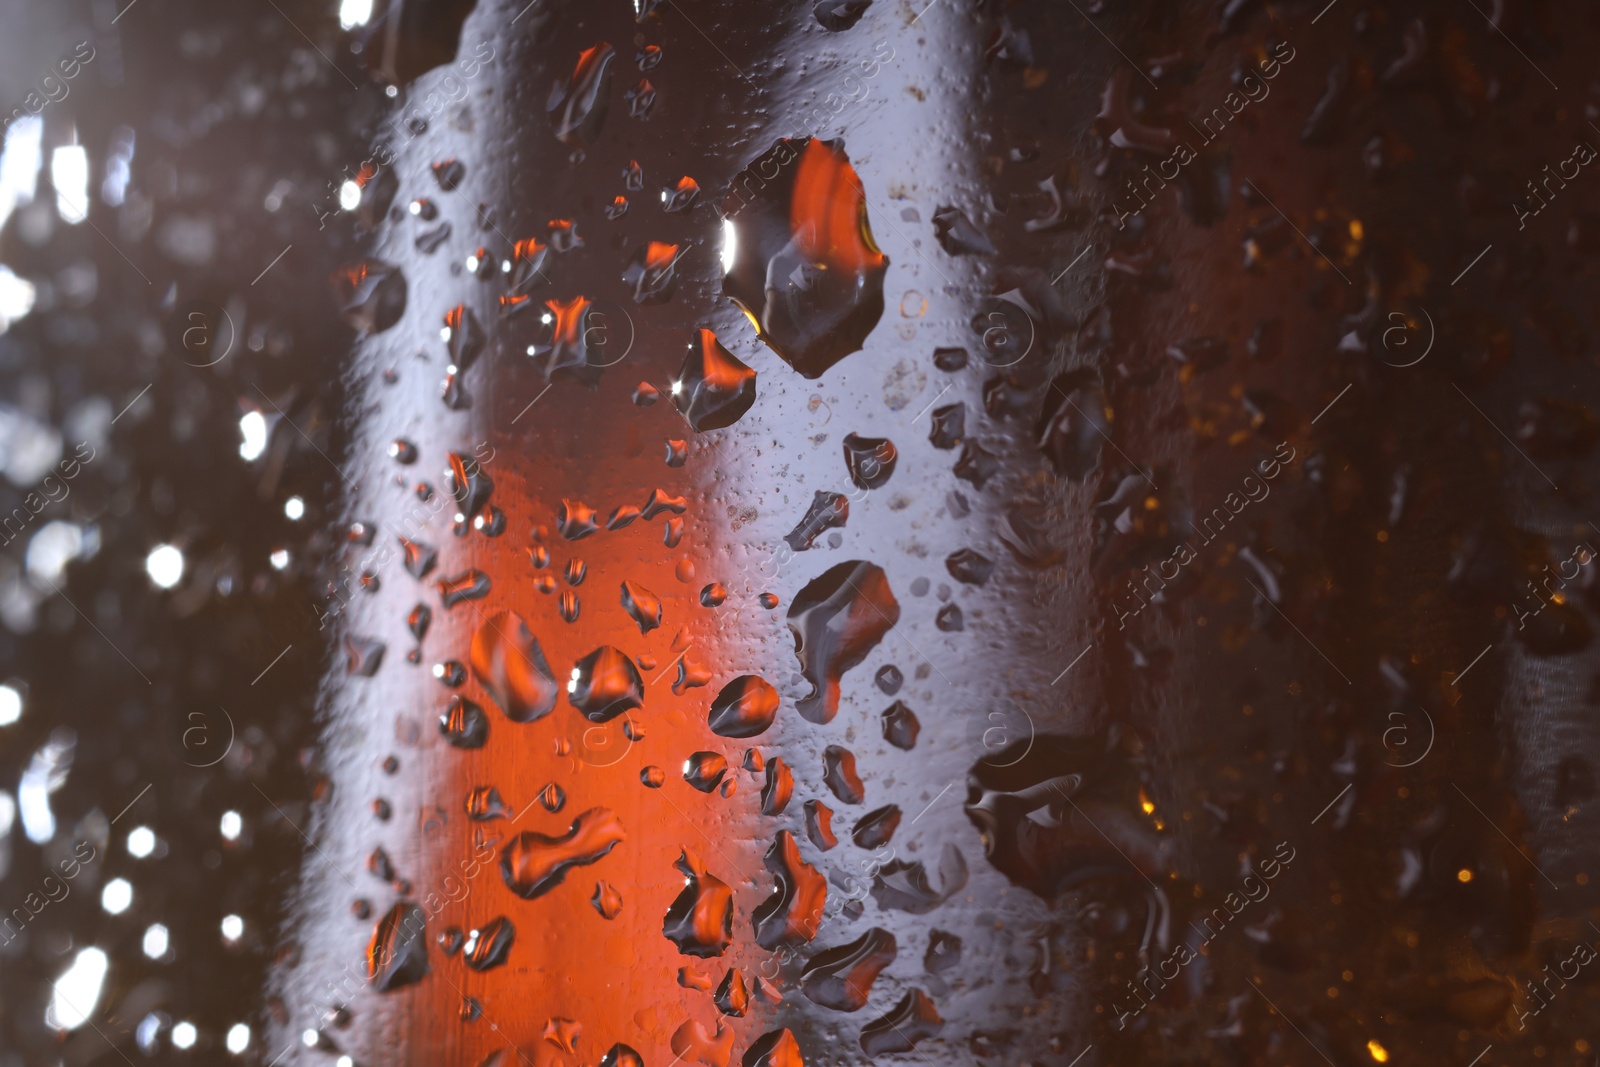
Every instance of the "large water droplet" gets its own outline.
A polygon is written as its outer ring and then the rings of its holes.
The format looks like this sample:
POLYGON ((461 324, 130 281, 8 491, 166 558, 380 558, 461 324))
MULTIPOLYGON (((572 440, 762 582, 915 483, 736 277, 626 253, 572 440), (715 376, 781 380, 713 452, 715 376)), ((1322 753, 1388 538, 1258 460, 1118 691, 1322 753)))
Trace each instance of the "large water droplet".
POLYGON ((825 491, 817 491, 809 508, 798 524, 785 538, 790 548, 797 552, 809 549, 817 536, 829 529, 845 527, 849 514, 849 501, 843 494, 825 491))
POLYGON ((788 625, 795 639, 795 651, 803 676, 812 684, 812 693, 796 702, 801 715, 813 723, 831 722, 838 709, 840 675, 860 663, 899 619, 899 608, 882 569, 869 562, 851 561, 836 565, 803 587, 789 608, 788 625))
POLYGON ((559 688, 540 645, 521 616, 513 612, 500 612, 486 619, 475 632, 471 645, 470 660, 474 676, 508 717, 517 722, 530 722, 549 714, 555 707, 559 688))
POLYGON ((573 677, 568 685, 569 700, 590 722, 603 723, 625 713, 642 707, 644 684, 637 667, 626 654, 609 645, 602 645, 575 664, 573 677))
POLYGON ((897 943, 894 935, 880 928, 873 928, 854 941, 819 953, 811 958, 801 974, 801 989, 814 1003, 843 1012, 855 1012, 867 1004, 875 978, 897 957, 897 943))
POLYGON ((426 945, 426 917, 421 907, 413 903, 401 902, 395 904, 376 924, 366 952, 367 979, 381 992, 389 992, 418 982, 429 973, 426 945))
POLYGON ((762 340, 804 377, 815 378, 861 346, 883 313, 883 282, 889 261, 875 245, 868 223, 864 191, 839 142, 782 139, 735 178, 722 204, 725 239, 723 293, 736 301, 755 324, 762 340))
POLYGON ((944 1023, 930 997, 920 989, 912 988, 889 1014, 865 1026, 860 1037, 860 1046, 867 1055, 874 1057, 912 1051, 918 1042, 936 1035, 943 1029, 944 1023))
POLYGON ((704 432, 727 427, 738 421, 753 405, 756 395, 756 372, 734 356, 720 344, 710 329, 701 328, 691 344, 672 391, 675 406, 695 431, 704 432))
POLYGON ((775 876, 776 886, 773 895, 754 910, 751 916, 758 944, 770 950, 782 946, 794 946, 811 940, 816 934, 824 913, 828 885, 824 876, 801 858, 797 842, 792 833, 782 829, 764 857, 765 866, 775 876))
POLYGON ((478 704, 457 695, 453 697, 446 711, 440 718, 440 731, 450 745, 457 748, 468 749, 480 748, 486 743, 489 729, 488 717, 478 704))
POLYGON ((727 884, 709 872, 698 855, 685 848, 674 865, 689 880, 667 911, 663 925, 663 933, 683 954, 703 958, 720 956, 732 942, 733 891, 727 884))
POLYGON ((888 481, 896 466, 898 453, 892 442, 885 438, 869 438, 850 433, 844 439, 843 444, 846 463, 852 481, 858 488, 873 489, 880 487, 888 481))
POLYGON ((642 634, 647 633, 661 625, 663 609, 661 599, 644 587, 628 580, 623 580, 621 588, 621 603, 629 615, 639 626, 642 634))
POLYGON ((532 831, 526 831, 518 835, 501 852, 501 872, 507 886, 524 899, 537 898, 561 883, 567 871, 573 867, 596 863, 627 837, 614 810, 604 807, 596 807, 582 813, 574 820, 566 834, 555 837, 532 831))
POLYGON ((515 937, 515 929, 511 921, 502 915, 491 920, 481 928, 473 930, 465 943, 463 960, 470 969, 481 972, 505 964, 515 937))
POLYGON ((728 682, 712 702, 708 725, 713 733, 723 737, 736 738, 754 737, 766 731, 773 724, 779 705, 779 694, 771 684, 756 675, 745 675, 728 682))
POLYGON ((554 84, 546 105, 556 138, 577 148, 593 143, 602 128, 607 112, 614 52, 608 43, 601 41, 580 53, 572 75, 565 83, 558 82, 554 84))
POLYGON ((354 329, 366 334, 381 332, 395 325, 403 315, 407 300, 406 282, 399 268, 374 260, 364 260, 343 268, 334 273, 331 280, 339 310, 354 329))

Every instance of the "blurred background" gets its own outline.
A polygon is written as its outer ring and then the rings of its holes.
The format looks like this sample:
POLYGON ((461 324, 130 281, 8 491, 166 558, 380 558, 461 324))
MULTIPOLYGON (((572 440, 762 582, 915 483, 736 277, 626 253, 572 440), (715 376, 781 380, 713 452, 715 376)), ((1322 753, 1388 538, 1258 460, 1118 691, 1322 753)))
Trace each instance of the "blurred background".
POLYGON ((322 293, 354 230, 321 223, 363 157, 362 125, 384 102, 383 89, 365 76, 344 29, 365 17, 362 4, 324 2, 6 1, 0 4, 0 424, 0 967, 0 1064, 83 1063, 114 1054, 105 1037, 144 1049, 253 1050, 251 1030, 284 886, 295 877, 303 843, 290 828, 265 833, 237 813, 268 793, 291 821, 310 785, 302 764, 322 647, 309 560, 317 558, 334 473, 318 452, 338 452, 339 363, 352 335, 322 293), (84 1019, 97 1009, 126 1022, 122 1033, 100 1036, 84 1019), (117 963, 114 987, 101 988, 109 959, 117 963))

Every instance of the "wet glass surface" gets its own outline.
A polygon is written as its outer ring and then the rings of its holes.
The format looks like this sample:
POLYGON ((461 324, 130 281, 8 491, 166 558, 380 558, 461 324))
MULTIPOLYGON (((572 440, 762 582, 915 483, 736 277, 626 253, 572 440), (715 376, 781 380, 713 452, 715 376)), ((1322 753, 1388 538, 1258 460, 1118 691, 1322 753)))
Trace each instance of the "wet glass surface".
POLYGON ((783 5, 641 0, 0 1, 0 1064, 584 1064, 1453 1065, 1600 1063, 1597 589, 1595 297, 1600 18, 1585 6, 1536 2, 812 0, 783 5))

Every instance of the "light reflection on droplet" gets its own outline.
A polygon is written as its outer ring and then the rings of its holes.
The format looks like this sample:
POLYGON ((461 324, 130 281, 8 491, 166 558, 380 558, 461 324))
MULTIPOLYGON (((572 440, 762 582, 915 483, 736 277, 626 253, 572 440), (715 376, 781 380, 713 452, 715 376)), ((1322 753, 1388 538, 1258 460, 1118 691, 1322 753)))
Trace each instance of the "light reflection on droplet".
POLYGON ((221 928, 224 939, 229 942, 236 942, 243 936, 244 924, 242 917, 235 914, 231 914, 224 917, 221 923, 221 928))
POLYGON ((175 1025, 172 1030, 171 1039, 173 1046, 180 1049, 188 1049, 196 1043, 197 1037, 197 1030, 191 1022, 183 1021, 175 1025))
POLYGON ((340 187, 339 194, 340 206, 346 211, 354 211, 360 204, 362 191, 360 185, 351 180, 346 180, 340 187))
POLYGON ((721 254, 721 263, 724 274, 731 271, 737 256, 737 231, 730 219, 723 219, 723 242, 721 254))
POLYGON ((290 555, 287 549, 280 548, 271 552, 269 559, 271 566, 275 569, 280 571, 284 569, 288 566, 290 559, 290 555))
POLYGON ((143 935, 142 948, 145 955, 152 959, 159 959, 166 954, 169 946, 169 930, 162 924, 156 923, 148 926, 143 935))
POLYGON ((249 1045, 250 1039, 250 1028, 245 1023, 238 1023, 230 1028, 226 1036, 226 1045, 229 1052, 235 1054, 239 1054, 245 1051, 249 1045))
POLYGON ((305 505, 303 499, 298 496, 292 496, 285 501, 284 510, 285 515, 292 521, 299 521, 305 514, 305 505))
POLYGON ((242 830, 242 818, 237 811, 230 810, 223 813, 220 820, 220 832, 225 839, 230 841, 237 840, 242 830))

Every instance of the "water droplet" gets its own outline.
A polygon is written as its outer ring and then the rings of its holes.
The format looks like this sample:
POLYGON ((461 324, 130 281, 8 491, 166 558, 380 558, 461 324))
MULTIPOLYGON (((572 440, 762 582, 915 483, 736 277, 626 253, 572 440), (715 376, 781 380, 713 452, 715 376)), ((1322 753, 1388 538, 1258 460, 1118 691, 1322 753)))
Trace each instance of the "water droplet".
POLYGON ((720 607, 725 601, 727 596, 727 590, 720 583, 712 582, 703 587, 700 593, 700 601, 703 606, 710 608, 720 607))
POLYGON ((816 0, 813 6, 813 15, 822 27, 831 32, 842 32, 851 28, 857 24, 871 5, 872 0, 816 0))
POLYGON ((888 439, 862 437, 852 432, 844 437, 843 446, 848 471, 853 484, 862 489, 875 489, 885 484, 893 473, 898 459, 897 449, 888 439))
POLYGON ((647 520, 653 519, 664 512, 671 512, 675 514, 683 514, 687 509, 687 501, 683 496, 675 497, 669 496, 658 487, 653 490, 642 511, 642 516, 647 520))
POLYGON ((728 769, 728 760, 719 753, 708 751, 700 751, 692 754, 685 762, 683 770, 683 779, 694 788, 704 793, 710 793, 720 784, 728 769))
POLYGON ((891 932, 874 927, 853 941, 818 953, 809 960, 801 974, 801 990, 814 1003, 842 1012, 855 1012, 867 1004, 873 984, 881 971, 897 958, 897 941, 891 932))
POLYGON ((404 554, 404 567, 409 574, 419 580, 425 578, 433 569, 437 562, 437 550, 434 546, 418 541, 413 541, 401 536, 400 540, 404 554))
POLYGON ((831 829, 832 811, 824 802, 813 799, 803 803, 808 837, 819 850, 828 851, 837 845, 837 838, 831 829))
POLYGON ((552 813, 559 812, 566 803, 566 795, 564 791, 557 783, 551 782, 542 789, 538 796, 538 802, 548 811, 552 813))
POLYGON ((579 661, 573 669, 573 676, 568 685, 569 702, 591 722, 604 723, 622 714, 642 707, 644 685, 638 669, 628 656, 612 646, 602 645, 579 661))
POLYGON ((465 810, 469 818, 475 821, 489 821, 510 816, 514 812, 502 799, 497 789, 491 786, 477 786, 470 791, 466 800, 465 810))
POLYGON ((928 948, 925 954, 924 961, 925 970, 932 974, 939 974, 954 969, 960 965, 961 960, 962 942, 960 938, 952 934, 935 929, 930 935, 928 948))
POLYGON ((687 457, 687 441, 678 439, 667 439, 666 444, 666 462, 669 467, 682 467, 687 457))
POLYGON ((390 992, 418 982, 429 973, 425 935, 426 915, 417 904, 401 902, 395 904, 376 924, 366 952, 366 971, 368 979, 379 992, 390 992))
POLYGON ((961 443, 965 433, 965 403, 957 403, 934 409, 931 414, 930 441, 936 449, 952 449, 961 443))
POLYGON ((663 607, 660 598, 644 587, 625 579, 621 584, 621 604, 630 617, 638 624, 641 634, 646 634, 661 625, 663 607))
POLYGON ((670 213, 687 210, 698 196, 701 186, 690 176, 682 176, 675 185, 663 190, 662 195, 663 210, 670 213))
POLYGON ((652 765, 646 765, 640 771, 640 780, 647 788, 661 788, 666 779, 665 772, 659 767, 652 765))
POLYGON ((580 501, 563 499, 558 510, 557 520, 558 530, 564 538, 576 541, 595 533, 599 528, 595 520, 595 510, 580 501))
POLYGON ((687 883, 667 911, 663 925, 663 934, 676 945, 682 954, 702 958, 721 956, 732 942, 733 897, 731 887, 708 871, 699 856, 684 847, 674 866, 686 877, 687 883))
POLYGON ((563 591, 559 599, 558 608, 559 613, 563 620, 569 623, 573 623, 578 619, 580 612, 580 601, 578 595, 574 591, 563 591))
POLYGON ((432 611, 426 604, 417 603, 407 616, 407 626, 409 631, 418 642, 422 641, 432 621, 432 611))
POLYGON ((580 294, 567 301, 552 298, 544 303, 546 313, 541 316, 539 336, 527 351, 528 355, 544 361, 543 371, 547 380, 554 380, 558 375, 573 378, 591 387, 596 385, 604 368, 615 360, 607 360, 604 355, 603 346, 606 333, 603 319, 596 314, 593 302, 580 294), (591 341, 597 341, 595 347, 591 349, 591 341))
POLYGON ((868 562, 850 561, 836 565, 805 586, 790 605, 787 624, 795 638, 795 652, 804 678, 811 683, 813 692, 797 701, 797 708, 806 720, 821 724, 832 720, 838 709, 840 675, 860 663, 899 619, 899 608, 882 569, 868 562))
POLYGON ((762 814, 774 817, 781 814, 785 810, 792 797, 794 785, 793 775, 782 757, 775 757, 764 766, 765 778, 760 794, 762 814))
POLYGON ((505 963, 515 938, 515 929, 511 921, 503 916, 491 920, 481 928, 473 930, 465 942, 463 960, 468 968, 480 972, 486 971, 505 963))
POLYGON ((868 1056, 875 1057, 912 1051, 918 1042, 937 1035, 943 1029, 944 1023, 930 997, 920 989, 912 988, 888 1014, 864 1027, 860 1037, 860 1046, 868 1056))
POLYGON ((731 426, 750 409, 756 398, 756 372, 734 356, 720 344, 711 330, 700 328, 689 346, 687 355, 672 389, 675 406, 696 432, 706 432, 731 426))
POLYGON ((914 747, 920 730, 920 723, 913 711, 902 702, 897 700, 882 712, 882 737, 897 748, 909 751, 914 747))
POLYGON ((940 608, 936 614, 935 625, 941 632, 959 632, 964 630, 964 616, 960 607, 953 603, 949 603, 940 608))
POLYGON ((645 1067, 642 1056, 630 1046, 618 1042, 612 1046, 603 1057, 600 1063, 600 1067, 645 1067))
POLYGON ((861 818, 854 826, 851 834, 853 842, 859 847, 871 850, 877 849, 889 843, 902 818, 901 810, 896 805, 888 805, 871 812, 861 818))
POLYGON ((436 226, 423 230, 417 234, 413 241, 414 247, 427 256, 434 254, 440 246, 448 240, 452 234, 453 228, 449 221, 443 221, 436 226))
POLYGON ((610 808, 596 807, 582 813, 574 821, 565 835, 554 837, 532 831, 520 832, 501 853, 501 873, 508 887, 524 899, 535 899, 560 884, 569 868, 596 863, 626 838, 621 822, 610 808))
POLYGON ((889 262, 872 240, 863 188, 839 142, 782 139, 735 178, 722 204, 725 232, 723 293, 737 302, 755 324, 761 339, 804 377, 815 379, 844 357, 859 349, 883 313, 883 281, 889 262))
POLYGON ((602 41, 581 52, 571 76, 565 83, 558 82, 553 86, 546 105, 555 135, 562 142, 575 147, 583 147, 593 143, 602 129, 607 112, 614 51, 608 43, 602 41))
MULTIPOLYGON (((899 668, 893 664, 884 664, 875 674, 874 679, 877 686, 885 695, 894 696, 903 685, 904 677, 899 668)), ((925 579, 923 585, 927 585, 925 579)))
POLYGON ((713 1000, 719 1011, 724 1015, 734 1017, 743 1017, 748 1007, 749 997, 747 986, 737 968, 730 968, 717 988, 713 1000))
POLYGON ((555 707, 558 694, 558 685, 538 642, 521 616, 513 612, 500 612, 486 619, 474 634, 469 657, 474 675, 507 717, 516 722, 530 722, 548 715, 555 707))
POLYGON ((843 803, 852 805, 862 803, 865 797, 864 785, 857 772, 854 754, 849 750, 837 745, 829 745, 824 751, 824 780, 833 795, 843 803))
MULTIPOLYGON (((766 1033, 756 1040, 747 1051, 742 1062, 743 1067, 806 1067, 797 1041, 789 1029, 785 1028, 766 1033)), ((871 0, 856 0, 864 5, 871 0)), ((757 978, 758 986, 763 985, 762 980, 757 978)), ((830 0, 820 0, 824 4, 830 0)))
POLYGON ((547 1021, 541 1035, 543 1039, 571 1055, 575 1055, 577 1042, 583 1031, 582 1025, 574 1020, 562 1017, 553 1017, 547 1021))
POLYGON ((477 515, 485 508, 494 489, 494 483, 475 458, 456 452, 449 452, 448 459, 447 484, 461 514, 469 517, 477 515))
POLYGON ((622 275, 622 280, 632 293, 635 302, 642 305, 667 303, 675 293, 679 279, 678 262, 683 254, 677 244, 651 241, 637 248, 622 275))
POLYGON ((346 662, 347 673, 358 676, 372 677, 380 667, 386 647, 383 642, 373 639, 347 635, 343 640, 346 662))
POLYGON ((951 576, 966 584, 981 585, 988 581, 994 570, 994 562, 971 548, 963 548, 952 554, 946 560, 946 567, 951 576))
POLYGON ((481 748, 487 741, 489 726, 487 716, 481 706, 458 695, 452 698, 446 712, 440 716, 440 732, 451 746, 463 749, 481 748))
POLYGON ((433 676, 448 688, 457 688, 465 682, 467 676, 465 667, 457 660, 447 660, 440 663, 435 664, 432 670, 433 676))
POLYGON ((791 549, 798 552, 809 549, 817 536, 829 529, 842 528, 846 525, 849 513, 849 500, 843 495, 835 492, 817 491, 809 508, 799 523, 785 538, 791 549))
POLYGON ((402 316, 407 302, 407 285, 399 268, 374 260, 364 260, 337 270, 331 279, 336 301, 340 311, 352 328, 363 334, 373 334, 385 331, 397 323, 402 316))
POLYGON ((631 399, 635 405, 641 407, 651 407, 660 400, 660 392, 656 387, 648 382, 641 381, 635 388, 631 399))
POLYGON ((452 191, 457 188, 465 176, 465 166, 459 160, 451 158, 432 165, 431 170, 440 188, 446 191, 452 191))
POLYGON ((734 679, 725 685, 711 704, 708 723, 712 732, 720 737, 739 738, 754 737, 766 731, 775 719, 780 700, 777 690, 769 683, 756 675, 745 675, 734 679))
POLYGON ((764 857, 764 864, 774 876, 776 884, 773 895, 753 911, 751 917, 758 944, 770 950, 783 946, 795 946, 809 941, 815 937, 824 913, 827 894, 827 884, 824 876, 801 858, 797 841, 789 831, 781 829, 764 857))
POLYGON ((591 900, 591 904, 604 919, 611 920, 616 918, 620 913, 623 907, 623 900, 620 894, 615 888, 605 881, 597 881, 591 900))
POLYGON ((931 886, 926 869, 920 861, 912 863, 897 859, 886 864, 875 877, 871 894, 880 909, 904 911, 911 914, 925 914, 964 888, 968 877, 968 869, 959 849, 953 844, 947 843, 941 857, 939 868, 943 891, 936 890, 931 886))
POLYGON ((445 313, 445 328, 440 332, 445 340, 445 348, 450 354, 450 365, 465 371, 478 356, 488 342, 488 334, 483 333, 483 326, 478 324, 478 318, 466 304, 457 304, 445 313))

